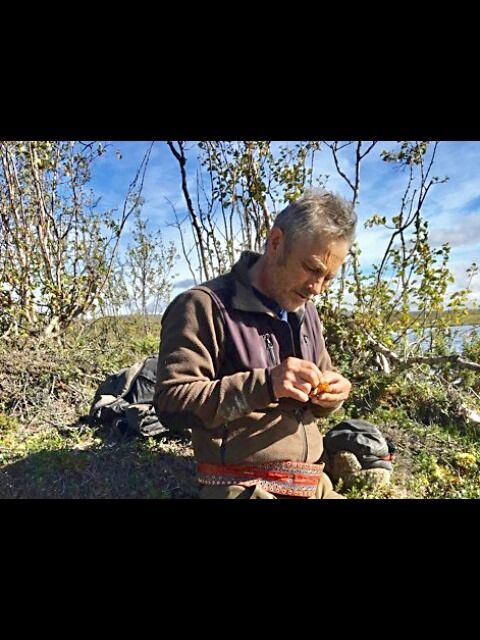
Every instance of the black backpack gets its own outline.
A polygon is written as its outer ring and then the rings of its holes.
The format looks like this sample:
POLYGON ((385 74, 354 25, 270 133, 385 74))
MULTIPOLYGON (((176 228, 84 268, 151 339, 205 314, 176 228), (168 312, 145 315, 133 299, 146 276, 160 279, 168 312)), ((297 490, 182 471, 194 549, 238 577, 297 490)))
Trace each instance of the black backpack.
POLYGON ((387 441, 379 429, 371 423, 360 419, 347 419, 333 427, 324 437, 324 447, 327 455, 333 455, 342 451, 348 451, 356 455, 363 469, 374 468, 382 468, 392 471, 393 467, 391 462, 395 448, 392 442, 387 441))
POLYGON ((158 356, 150 356, 130 367, 108 376, 98 387, 89 414, 91 424, 98 426, 111 426, 117 429, 122 433, 131 433, 146 436, 153 436, 167 431, 156 415, 153 405, 153 401, 156 379, 158 356))

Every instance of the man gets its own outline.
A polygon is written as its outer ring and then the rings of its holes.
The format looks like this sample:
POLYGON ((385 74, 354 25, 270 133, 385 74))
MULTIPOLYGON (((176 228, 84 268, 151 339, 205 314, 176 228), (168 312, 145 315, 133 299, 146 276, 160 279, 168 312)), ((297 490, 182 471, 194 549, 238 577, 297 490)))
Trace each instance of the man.
POLYGON ((325 344, 317 311, 311 299, 329 285, 345 259, 354 236, 356 215, 346 201, 326 191, 310 191, 279 213, 268 236, 264 255, 244 251, 230 272, 181 294, 170 304, 163 317, 154 405, 159 419, 168 428, 191 428, 202 498, 338 498, 320 460, 323 450, 322 438, 316 421, 338 409, 349 394, 351 386, 349 381, 333 369, 325 344), (328 391, 314 395, 316 388, 322 382, 328 383, 328 391))

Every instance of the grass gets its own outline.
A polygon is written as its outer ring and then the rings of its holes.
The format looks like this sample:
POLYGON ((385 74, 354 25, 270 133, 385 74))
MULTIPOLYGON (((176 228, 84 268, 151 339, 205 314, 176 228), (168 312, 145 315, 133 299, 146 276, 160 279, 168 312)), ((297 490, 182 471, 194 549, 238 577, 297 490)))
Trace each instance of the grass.
POLYGON ((85 430, 62 434, 52 429, 15 439, 2 434, 0 441, 2 456, 0 464, 0 498, 184 498, 195 497, 194 464, 191 450, 187 443, 177 441, 146 439, 126 439, 109 434, 100 436, 87 427, 85 430))
MULTIPOLYGON (((82 419, 89 409, 96 387, 108 374, 156 352, 158 348, 157 334, 142 335, 140 324, 131 319, 111 329, 110 321, 96 322, 76 334, 72 332, 63 346, 36 343, 0 344, 0 498, 133 498, 154 499, 193 498, 198 495, 192 449, 188 441, 161 436, 151 438, 129 437, 88 426, 82 419)), ((397 451, 391 485, 375 489, 359 486, 343 492, 350 498, 388 499, 393 498, 480 498, 480 446, 477 432, 440 414, 441 424, 436 422, 436 414, 422 412, 414 420, 411 408, 440 402, 435 396, 414 399, 408 408, 402 401, 396 404, 382 387, 383 398, 376 398, 372 410, 359 416, 376 424, 386 436, 395 442, 397 451)), ((324 432, 346 415, 342 410, 320 426, 324 432)), ((398 399, 402 390, 394 387, 398 399)))
POLYGON ((71 332, 63 346, 26 342, 18 344, 0 345, 0 498, 188 498, 197 496, 192 449, 189 443, 179 439, 165 437, 149 438, 134 438, 89 427, 82 418, 88 413, 97 386, 107 375, 158 351, 159 322, 156 323, 156 334, 143 335, 141 319, 129 318, 114 325, 110 319, 95 321, 79 332, 71 332))
MULTIPOLYGON (((408 417, 403 409, 382 407, 365 414, 363 418, 377 425, 385 437, 393 441, 396 447, 391 484, 384 487, 371 488, 360 484, 342 493, 350 498, 367 498, 371 499, 400 498, 418 499, 427 498, 439 499, 450 498, 480 498, 480 442, 475 431, 466 432, 459 424, 452 422, 444 425, 424 424, 408 417)), ((339 415, 336 421, 340 421, 343 417, 339 415)), ((328 430, 329 426, 324 426, 324 431, 328 430)))

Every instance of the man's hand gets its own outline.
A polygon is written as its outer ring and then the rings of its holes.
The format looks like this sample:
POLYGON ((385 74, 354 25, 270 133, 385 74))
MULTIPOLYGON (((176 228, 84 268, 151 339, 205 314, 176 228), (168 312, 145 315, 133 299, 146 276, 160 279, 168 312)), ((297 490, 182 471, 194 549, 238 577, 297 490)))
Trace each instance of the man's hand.
POLYGON ((312 362, 293 357, 289 357, 275 367, 271 369, 271 377, 273 386, 274 394, 277 399, 284 397, 289 397, 304 402, 308 402, 309 398, 308 393, 323 380, 322 374, 316 365, 312 362))
POLYGON ((351 388, 351 384, 347 379, 337 372, 333 371, 326 371, 321 374, 321 382, 327 382, 329 386, 329 391, 317 394, 316 396, 310 398, 313 404, 319 405, 325 408, 334 408, 346 399, 348 398, 351 388))

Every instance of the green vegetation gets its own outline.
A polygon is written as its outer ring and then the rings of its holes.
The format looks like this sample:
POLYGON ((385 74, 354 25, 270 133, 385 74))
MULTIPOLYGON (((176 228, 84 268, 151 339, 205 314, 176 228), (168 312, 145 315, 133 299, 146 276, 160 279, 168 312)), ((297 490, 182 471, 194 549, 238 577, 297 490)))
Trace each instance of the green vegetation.
MULTIPOLYGON (((158 350, 161 312, 170 298, 174 281, 175 245, 165 245, 161 233, 150 231, 143 213, 142 191, 151 145, 126 191, 123 208, 102 212, 88 184, 94 159, 108 151, 104 144, 49 141, 0 141, 0 497, 113 497, 182 498, 196 495, 190 443, 167 438, 129 440, 91 427, 80 418, 87 413, 96 387, 108 375, 158 350), (123 256, 118 255, 120 239, 130 215, 131 237, 123 256)), ((179 190, 186 204, 180 217, 172 206, 184 258, 193 280, 200 281, 227 271, 243 249, 261 250, 276 212, 310 186, 328 186, 328 176, 313 171, 320 153, 330 154, 355 207, 359 202, 363 159, 374 152, 405 178, 404 189, 393 216, 372 212, 364 227, 381 227, 388 237, 382 259, 365 271, 360 263, 361 247, 354 245, 336 284, 322 296, 319 306, 331 359, 353 383, 352 395, 341 411, 345 415, 371 420, 398 444, 398 452, 392 485, 378 491, 355 486, 349 497, 478 498, 480 402, 480 339, 474 330, 459 350, 451 327, 480 324, 480 311, 471 303, 471 282, 479 274, 476 263, 467 268, 466 287, 454 289, 449 243, 433 247, 423 209, 428 194, 449 178, 432 175, 437 144, 426 141, 402 141, 394 151, 385 152, 374 142, 308 141, 274 148, 269 141, 203 142, 196 144, 170 140, 167 145, 179 167, 179 190)), ((342 418, 341 412, 319 428, 323 429, 342 418)))
MULTIPOLYGON (((64 345, 60 347, 45 343, 23 344, 21 349, 0 347, 0 498, 189 498, 197 495, 190 442, 169 437, 134 438, 90 427, 80 419, 87 413, 97 385, 106 375, 155 351, 158 339, 154 334, 143 335, 143 317, 115 319, 116 331, 112 330, 112 318, 91 323, 76 335, 71 331, 64 345)), ((375 373, 354 384, 352 396, 341 411, 320 427, 324 431, 347 415, 360 416, 377 424, 385 435, 396 443, 397 451, 391 485, 385 488, 356 487, 345 493, 352 498, 479 498, 480 444, 476 429, 460 416, 454 419, 455 403, 441 388, 418 384, 413 386, 405 372, 398 376, 388 377, 375 373)), ((480 339, 468 347, 472 355, 480 352, 480 339)), ((479 388, 480 379, 472 372, 475 378, 469 382, 479 388)))
MULTIPOLYGON (((116 331, 112 331, 112 318, 93 322, 78 336, 71 331, 65 344, 60 347, 47 343, 23 344, 21 349, 6 349, 0 346, 0 497, 49 498, 182 498, 195 496, 194 467, 191 449, 188 442, 172 438, 133 438, 91 427, 80 418, 87 414, 98 383, 108 374, 158 350, 158 335, 143 335, 143 317, 115 320, 116 331)), ((151 325, 159 324, 158 319, 150 319, 151 325)))

